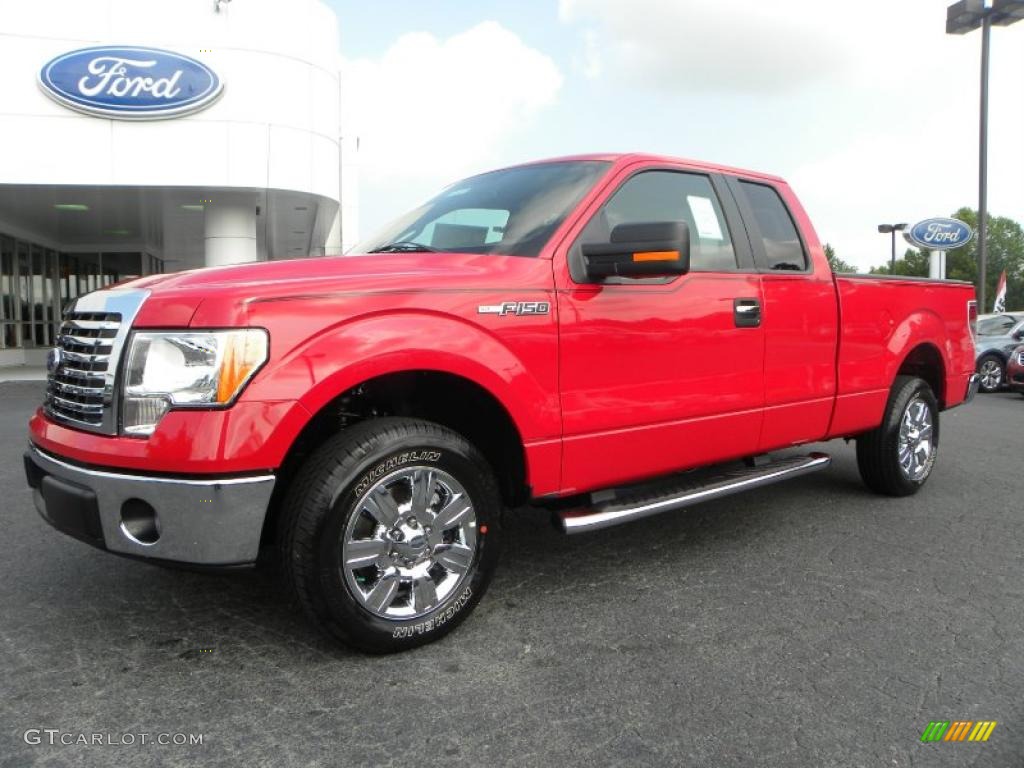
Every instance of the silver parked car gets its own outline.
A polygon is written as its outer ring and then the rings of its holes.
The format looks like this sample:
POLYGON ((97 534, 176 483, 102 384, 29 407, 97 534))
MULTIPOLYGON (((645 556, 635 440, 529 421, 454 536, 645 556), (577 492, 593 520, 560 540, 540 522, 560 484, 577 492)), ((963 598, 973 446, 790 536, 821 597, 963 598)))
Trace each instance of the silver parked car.
POLYGON ((997 314, 983 315, 978 318, 976 345, 976 369, 980 377, 980 389, 984 392, 998 391, 1004 384, 1006 377, 1006 365, 1011 353, 1024 339, 1024 312, 1010 312, 997 314))

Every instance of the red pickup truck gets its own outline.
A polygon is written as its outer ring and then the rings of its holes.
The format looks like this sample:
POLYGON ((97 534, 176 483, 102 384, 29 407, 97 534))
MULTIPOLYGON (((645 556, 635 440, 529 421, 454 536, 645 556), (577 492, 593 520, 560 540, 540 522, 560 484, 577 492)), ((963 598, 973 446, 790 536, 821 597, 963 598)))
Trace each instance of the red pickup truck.
POLYGON ((776 177, 714 165, 645 155, 591 155, 540 162, 487 173, 452 185, 346 257, 252 264, 148 277, 81 297, 67 309, 58 347, 51 352, 46 400, 31 420, 26 472, 39 511, 52 526, 105 550, 138 558, 203 566, 251 565, 262 548, 279 552, 284 578, 311 619, 337 639, 373 653, 400 650, 439 638, 463 620, 484 594, 499 555, 502 510, 529 506, 549 511, 566 534, 598 529, 826 468, 829 456, 786 449, 835 438, 856 438, 860 474, 871 490, 896 496, 916 493, 934 469, 941 411, 968 401, 977 389, 973 350, 974 294, 968 283, 833 274, 806 214, 787 183, 776 177))

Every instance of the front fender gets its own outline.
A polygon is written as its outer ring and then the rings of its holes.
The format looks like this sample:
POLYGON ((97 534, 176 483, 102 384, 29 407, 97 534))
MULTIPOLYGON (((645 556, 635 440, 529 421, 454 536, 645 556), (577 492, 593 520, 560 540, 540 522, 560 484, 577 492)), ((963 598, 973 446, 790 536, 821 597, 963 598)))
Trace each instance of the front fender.
POLYGON ((484 328, 457 317, 420 310, 401 310, 350 318, 326 328, 273 357, 251 386, 246 396, 260 400, 296 399, 313 415, 343 392, 374 377, 411 370, 431 370, 462 376, 487 390, 505 407, 525 442, 558 437, 560 428, 556 380, 557 351, 555 334, 538 325, 545 320, 505 327, 502 338, 484 328))

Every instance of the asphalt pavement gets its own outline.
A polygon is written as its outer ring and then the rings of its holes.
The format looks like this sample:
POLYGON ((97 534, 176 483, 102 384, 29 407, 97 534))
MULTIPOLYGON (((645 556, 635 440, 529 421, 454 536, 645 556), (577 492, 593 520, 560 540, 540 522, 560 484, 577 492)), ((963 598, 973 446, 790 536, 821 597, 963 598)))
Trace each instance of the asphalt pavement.
POLYGON ((1024 582, 1021 525, 1024 509, 1024 397, 982 394, 972 405, 943 414, 941 451, 933 477, 921 494, 901 500, 872 496, 859 483, 852 445, 829 443, 833 467, 789 483, 609 530, 566 539, 543 516, 519 512, 506 525, 506 548, 498 575, 476 612, 446 640, 406 654, 371 658, 335 646, 306 624, 267 569, 223 575, 172 571, 106 554, 59 534, 38 518, 22 475, 25 423, 43 393, 39 382, 0 383, 0 703, 0 765, 165 766, 585 766, 630 765, 744 766, 1023 766, 1024 760, 1024 582), (921 732, 932 721, 997 721, 987 743, 920 743, 921 732), (173 744, 200 736, 202 744, 173 744))

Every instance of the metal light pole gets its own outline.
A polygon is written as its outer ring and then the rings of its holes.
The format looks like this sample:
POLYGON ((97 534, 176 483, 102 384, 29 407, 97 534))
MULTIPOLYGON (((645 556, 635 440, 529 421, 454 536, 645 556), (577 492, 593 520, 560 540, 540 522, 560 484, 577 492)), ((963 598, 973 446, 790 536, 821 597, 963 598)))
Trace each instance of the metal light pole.
POLYGON ((892 244, 891 259, 890 274, 895 274, 896 252, 896 233, 905 230, 908 225, 907 223, 899 223, 895 224, 878 224, 878 232, 884 234, 891 234, 892 244))
POLYGON ((980 84, 979 167, 978 254, 979 280, 978 293, 980 310, 985 312, 987 265, 987 166, 990 33, 992 25, 1008 26, 1024 18, 1024 0, 995 0, 990 6, 987 0, 962 0, 947 8, 946 33, 962 35, 981 27, 982 31, 982 54, 980 84))

